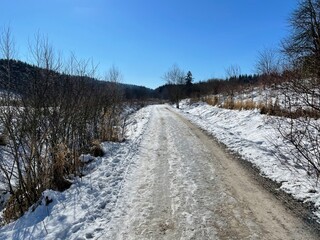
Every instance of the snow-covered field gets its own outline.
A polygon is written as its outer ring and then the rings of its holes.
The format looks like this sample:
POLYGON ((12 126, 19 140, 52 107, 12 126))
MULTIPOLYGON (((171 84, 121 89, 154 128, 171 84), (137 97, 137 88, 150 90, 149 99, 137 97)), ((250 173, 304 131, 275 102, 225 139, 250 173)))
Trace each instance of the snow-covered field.
MULTIPOLYGON (((290 194, 295 198, 306 202, 310 201, 314 203, 317 210, 315 213, 320 219, 320 187, 315 178, 309 176, 306 171, 300 168, 296 168, 294 164, 283 164, 276 156, 275 141, 279 147, 287 148, 272 122, 272 117, 260 114, 258 110, 244 111, 231 110, 214 107, 202 102, 191 104, 186 100, 181 103, 181 112, 190 120, 201 128, 207 131, 224 144, 232 151, 239 154, 242 158, 252 163, 260 170, 262 175, 267 177, 281 184, 281 189, 290 194)), ((287 159, 291 159, 289 155, 286 155, 287 159)))
POLYGON ((127 123, 126 141, 122 143, 103 143, 103 147, 106 153, 105 157, 95 159, 89 165, 87 171, 88 174, 75 182, 69 189, 62 193, 49 190, 43 193, 44 197, 41 205, 34 210, 36 211, 30 211, 16 221, 5 226, 0 229, 0 239, 82 239, 97 238, 102 235, 108 222, 112 221, 113 215, 113 211, 116 207, 124 182, 132 164, 135 159, 134 156, 138 150, 139 144, 148 122, 150 113, 150 107, 146 107, 131 115, 127 123), (53 201, 47 207, 45 203, 46 198, 53 201))

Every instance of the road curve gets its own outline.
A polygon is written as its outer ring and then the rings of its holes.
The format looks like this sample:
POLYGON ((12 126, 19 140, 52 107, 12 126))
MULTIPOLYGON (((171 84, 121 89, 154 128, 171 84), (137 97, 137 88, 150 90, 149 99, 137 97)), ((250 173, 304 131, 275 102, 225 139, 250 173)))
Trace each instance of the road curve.
POLYGON ((111 239, 230 239, 320 239, 310 227, 284 207, 282 203, 250 176, 247 171, 212 139, 166 105, 157 105, 153 107, 146 132, 141 143, 140 150, 136 158, 135 163, 127 177, 123 190, 123 194, 115 211, 115 215, 105 237, 111 239))

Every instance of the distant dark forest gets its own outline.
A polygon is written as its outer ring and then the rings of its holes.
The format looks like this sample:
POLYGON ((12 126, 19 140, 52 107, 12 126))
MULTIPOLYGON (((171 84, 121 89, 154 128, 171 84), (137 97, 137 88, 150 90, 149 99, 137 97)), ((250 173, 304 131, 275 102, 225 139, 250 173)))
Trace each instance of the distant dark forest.
POLYGON ((265 82, 264 79, 265 79, 263 75, 249 75, 245 74, 225 79, 220 79, 216 78, 189 84, 166 84, 155 89, 156 96, 162 99, 171 100, 172 96, 171 95, 176 91, 173 89, 178 87, 181 91, 182 90, 180 99, 187 98, 198 98, 209 95, 216 94, 222 94, 231 95, 246 88, 248 88, 259 85, 269 85, 273 83, 272 81, 265 82))
MULTIPOLYGON (((10 60, 9 62, 6 60, 0 59, 0 90, 7 90, 13 92, 17 94, 28 94, 28 89, 30 89, 32 83, 32 79, 40 72, 38 67, 26 63, 18 60, 10 60), (7 73, 6 69, 10 68, 10 84, 2 79, 8 79, 6 75, 7 73)), ((139 86, 119 83, 119 88, 121 89, 123 96, 125 100, 144 100, 152 98, 158 98, 156 91, 152 89, 147 88, 143 86, 139 86)), ((88 86, 94 86, 98 88, 102 88, 110 86, 110 82, 98 80, 90 77, 81 76, 81 81, 86 82, 88 86)), ((63 81, 63 79, 67 79, 73 81, 79 80, 79 76, 72 76, 63 74, 65 73, 52 72, 52 74, 63 81)))

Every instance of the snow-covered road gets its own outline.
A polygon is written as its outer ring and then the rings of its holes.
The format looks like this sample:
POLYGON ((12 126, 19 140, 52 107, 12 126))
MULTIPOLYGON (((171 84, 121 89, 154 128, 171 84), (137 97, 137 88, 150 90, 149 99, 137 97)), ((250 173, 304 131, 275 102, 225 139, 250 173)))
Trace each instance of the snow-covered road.
POLYGON ((166 105, 152 106, 149 122, 141 142, 140 149, 128 174, 111 221, 106 226, 100 239, 318 239, 312 233, 309 227, 282 206, 281 202, 256 182, 245 168, 229 155, 213 140, 166 105))
MULTIPOLYGON (((47 206, 43 198, 42 203, 34 211, 30 210, 24 216, 0 229, 0 239, 75 239, 79 240, 94 239, 106 240, 155 239, 182 240, 200 239, 319 239, 309 226, 289 210, 268 190, 256 178, 267 181, 238 160, 224 150, 218 143, 189 121, 178 111, 167 105, 156 105, 143 108, 131 115, 128 120, 125 143, 103 143, 102 145, 106 153, 104 157, 93 159, 86 168, 86 175, 81 178, 76 178, 73 185, 63 193, 50 190, 45 191, 44 195, 53 201, 47 206)), ((301 215, 301 210, 292 205, 291 209, 301 215)), ((218 136, 223 136, 224 132, 220 132, 218 136)))

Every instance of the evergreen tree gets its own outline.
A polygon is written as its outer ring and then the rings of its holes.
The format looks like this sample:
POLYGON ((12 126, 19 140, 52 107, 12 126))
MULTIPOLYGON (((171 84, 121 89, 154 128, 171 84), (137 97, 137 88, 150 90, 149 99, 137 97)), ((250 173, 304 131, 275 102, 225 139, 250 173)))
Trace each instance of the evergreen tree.
POLYGON ((192 75, 191 71, 188 71, 187 76, 185 78, 185 84, 188 86, 192 85, 193 78, 192 75))
POLYGON ((192 93, 193 84, 192 83, 193 79, 191 71, 188 71, 186 76, 185 79, 185 93, 187 97, 190 97, 192 93))

